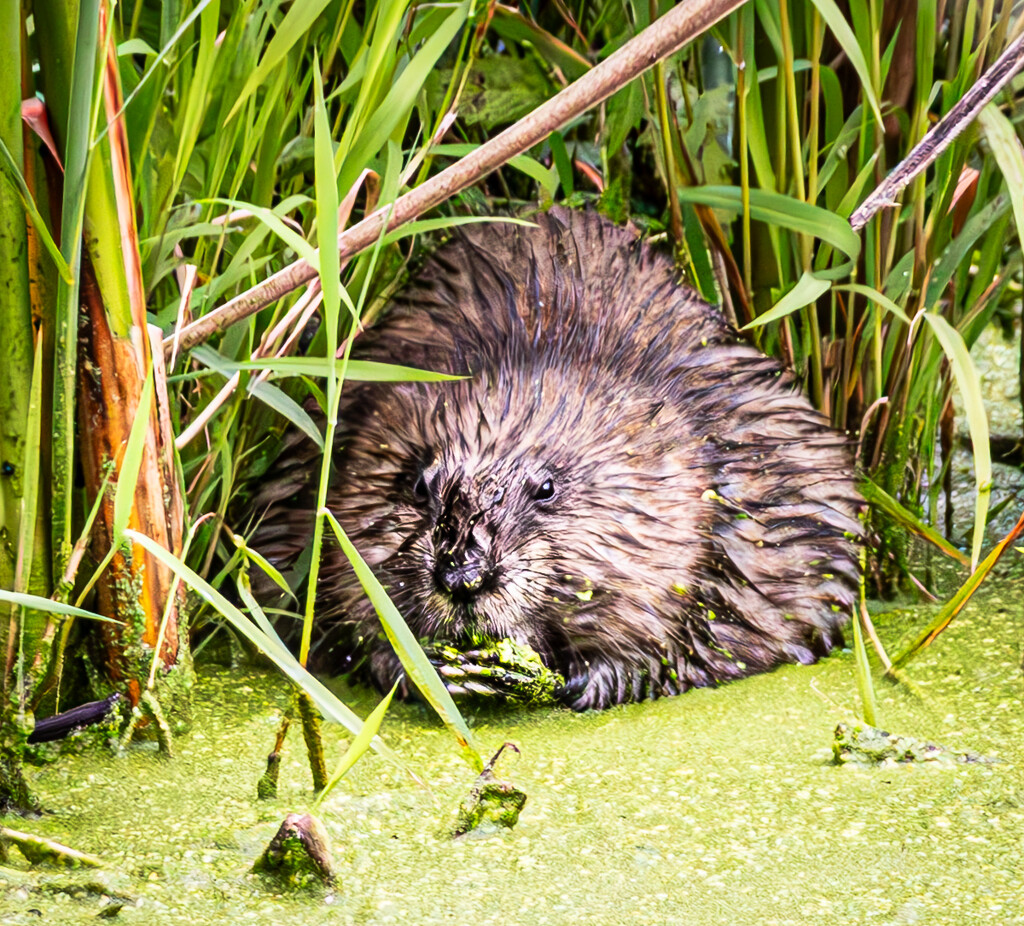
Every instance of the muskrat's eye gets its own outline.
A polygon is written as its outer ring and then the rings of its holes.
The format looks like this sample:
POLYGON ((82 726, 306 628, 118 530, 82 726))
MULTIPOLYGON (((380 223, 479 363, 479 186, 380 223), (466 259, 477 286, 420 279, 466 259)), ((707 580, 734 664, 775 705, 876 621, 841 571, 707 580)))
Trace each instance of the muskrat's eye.
POLYGON ((552 478, 547 478, 534 490, 534 499, 541 501, 551 500, 555 493, 555 488, 552 478))
POLYGON ((428 499, 428 489, 426 479, 424 473, 420 472, 416 481, 413 487, 413 496, 416 501, 425 503, 428 499))

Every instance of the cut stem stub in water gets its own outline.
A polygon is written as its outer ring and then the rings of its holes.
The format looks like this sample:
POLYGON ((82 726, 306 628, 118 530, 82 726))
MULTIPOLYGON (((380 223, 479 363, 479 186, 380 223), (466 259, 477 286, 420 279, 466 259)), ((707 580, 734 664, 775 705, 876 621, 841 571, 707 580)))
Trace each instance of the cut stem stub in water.
POLYGON ((333 883, 334 877, 328 837, 321 821, 310 814, 293 814, 286 816, 278 831, 254 865, 252 870, 273 875, 297 887, 303 887, 313 882, 333 883))
POLYGON ((497 751, 477 778, 470 792, 460 806, 456 822, 452 832, 453 837, 460 837, 471 833, 480 836, 490 835, 503 829, 514 828, 528 796, 508 781, 495 779, 494 766, 507 746, 519 754, 519 748, 507 741, 497 751))

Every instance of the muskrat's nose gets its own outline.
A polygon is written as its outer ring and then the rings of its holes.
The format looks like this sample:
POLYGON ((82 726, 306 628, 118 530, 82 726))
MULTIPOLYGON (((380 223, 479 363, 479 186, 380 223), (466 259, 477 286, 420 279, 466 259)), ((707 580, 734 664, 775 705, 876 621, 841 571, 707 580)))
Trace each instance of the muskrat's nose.
POLYGON ((481 564, 477 561, 457 563, 453 557, 445 557, 435 570, 435 578, 439 586, 446 592, 457 598, 472 598, 484 583, 484 571, 481 564))

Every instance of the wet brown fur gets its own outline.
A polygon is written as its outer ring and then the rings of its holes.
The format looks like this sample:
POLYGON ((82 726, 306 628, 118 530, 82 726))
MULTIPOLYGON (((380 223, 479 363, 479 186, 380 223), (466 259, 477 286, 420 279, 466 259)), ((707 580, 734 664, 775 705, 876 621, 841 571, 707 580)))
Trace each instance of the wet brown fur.
MULTIPOLYGON (((562 699, 576 710, 674 693, 764 671, 784 662, 812 662, 835 645, 855 599, 858 567, 858 499, 846 439, 828 427, 780 365, 745 343, 691 290, 675 283, 670 260, 595 214, 555 210, 536 218, 539 229, 495 223, 474 228, 438 252, 380 325, 360 340, 357 356, 470 376, 451 383, 349 384, 330 507, 419 637, 466 645, 473 637, 512 638, 531 646, 567 680, 562 699)), ((387 689, 401 670, 342 551, 334 546, 325 553, 320 593, 321 615, 333 615, 347 656, 366 655, 374 682, 387 689)), ((261 501, 274 500, 255 543, 281 565, 292 561, 309 542, 313 492, 286 499, 315 469, 294 457, 265 488, 261 501)))

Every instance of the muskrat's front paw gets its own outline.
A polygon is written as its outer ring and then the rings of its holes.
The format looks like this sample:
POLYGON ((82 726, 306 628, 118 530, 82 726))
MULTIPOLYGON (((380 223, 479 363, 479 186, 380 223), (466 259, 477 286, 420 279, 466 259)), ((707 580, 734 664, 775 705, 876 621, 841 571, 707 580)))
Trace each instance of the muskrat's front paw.
POLYGON ((552 703, 557 700, 556 691, 564 685, 562 677, 548 669, 530 647, 507 639, 471 650, 461 651, 451 646, 435 647, 429 651, 429 655, 452 696, 467 695, 497 697, 518 704, 537 704, 552 703))
POLYGON ((450 693, 454 696, 472 695, 486 697, 497 697, 513 700, 530 684, 530 678, 501 666, 477 664, 464 657, 450 661, 445 661, 436 667, 450 693))

